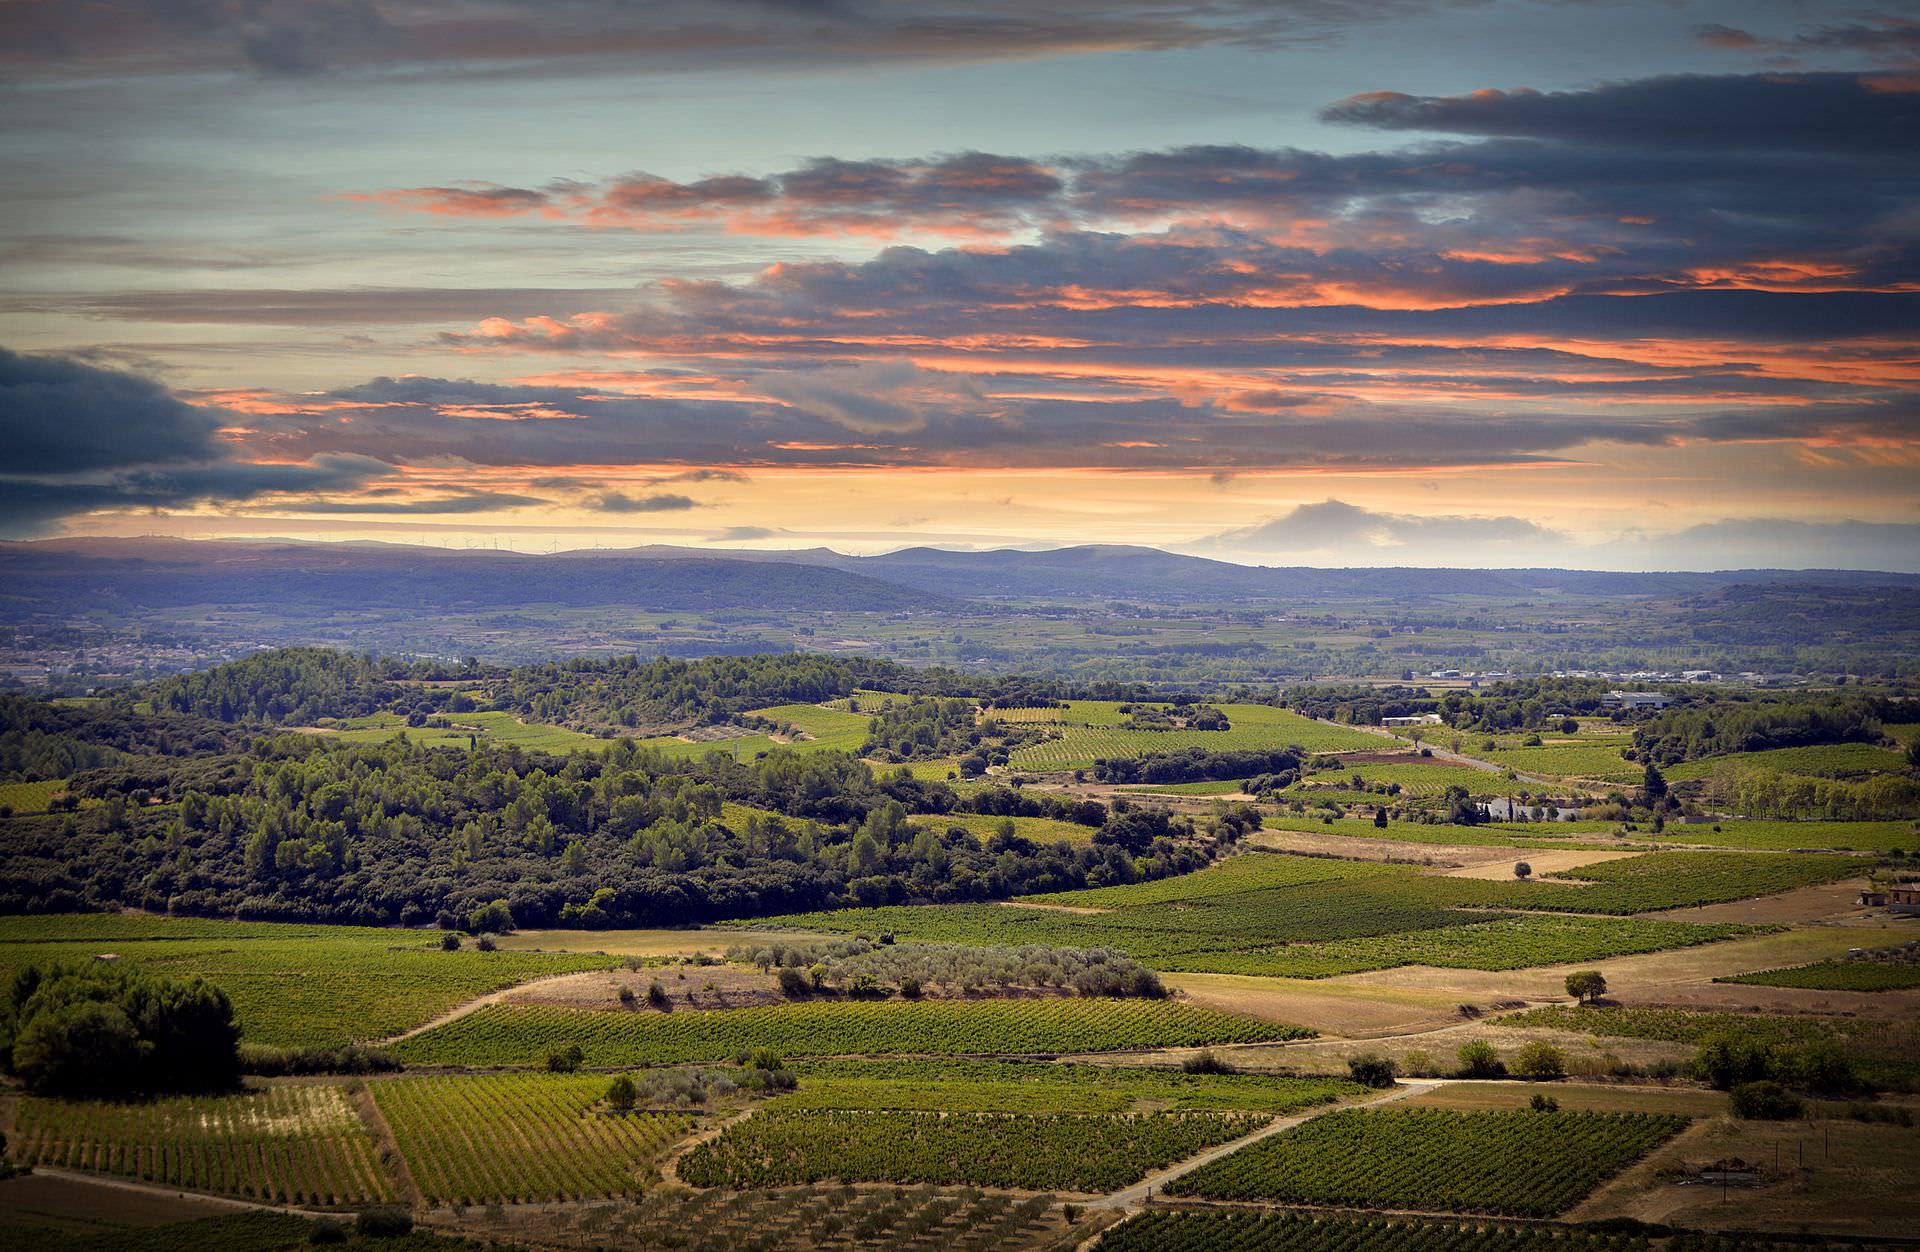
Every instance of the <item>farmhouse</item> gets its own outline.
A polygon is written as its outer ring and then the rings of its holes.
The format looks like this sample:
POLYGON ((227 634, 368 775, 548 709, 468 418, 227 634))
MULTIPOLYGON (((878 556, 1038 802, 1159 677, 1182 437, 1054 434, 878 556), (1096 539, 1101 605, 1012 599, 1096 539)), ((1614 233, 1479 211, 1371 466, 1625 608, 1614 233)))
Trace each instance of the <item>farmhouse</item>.
POLYGON ((1624 691, 1614 690, 1607 693, 1602 700, 1604 707, 1634 709, 1644 708, 1663 709, 1672 704, 1672 697, 1662 693, 1639 691, 1624 691))
POLYGON ((1901 884, 1890 887, 1886 892, 1887 906, 1891 912, 1904 915, 1920 917, 1920 884, 1901 884))
POLYGON ((1432 725, 1442 724, 1442 716, 1438 713, 1426 713, 1417 715, 1403 716, 1392 716, 1382 718, 1382 725, 1389 728, 1403 726, 1432 725))

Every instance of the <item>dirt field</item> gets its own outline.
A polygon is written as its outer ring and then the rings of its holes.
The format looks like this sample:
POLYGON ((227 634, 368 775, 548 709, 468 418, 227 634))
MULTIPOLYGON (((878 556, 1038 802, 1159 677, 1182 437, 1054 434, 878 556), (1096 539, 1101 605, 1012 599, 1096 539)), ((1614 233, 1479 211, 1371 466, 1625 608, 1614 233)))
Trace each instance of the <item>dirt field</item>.
POLYGON ((1718 1117, 1702 1121, 1595 1193, 1567 1216, 1578 1222, 1620 1216, 1697 1228, 1796 1231, 1809 1227, 1832 1233, 1910 1235, 1920 1218, 1920 1191, 1912 1183, 1920 1174, 1920 1129, 1839 1121, 1750 1122, 1718 1117), (1735 1157, 1758 1168, 1754 1184, 1726 1188, 1697 1181, 1699 1168, 1735 1157), (1693 1185, 1680 1185, 1691 1174, 1693 1185))
POLYGON ((1576 869, 1582 866, 1640 855, 1634 851, 1529 850, 1516 854, 1503 849, 1497 859, 1452 870, 1446 876, 1508 881, 1515 878, 1514 867, 1522 861, 1529 865, 1535 878, 1546 874, 1576 869))
POLYGON ((1297 1069, 1304 1072, 1346 1074, 1348 1057, 1364 1052, 1391 1057, 1411 1076, 1450 1075, 1458 1068, 1458 1051, 1466 1042, 1482 1040, 1492 1044, 1503 1059, 1512 1057, 1523 1045, 1541 1039, 1563 1048, 1573 1074, 1604 1074, 1616 1061, 1644 1066, 1665 1062, 1684 1062, 1694 1051, 1688 1046, 1660 1041, 1629 1039, 1593 1039, 1573 1033, 1503 1026, 1498 1020, 1463 1020, 1455 1016, 1452 1024, 1424 1032, 1361 1040, 1324 1038, 1297 1043, 1217 1049, 1245 1068, 1297 1069))
MULTIPOLYGON (((1749 1006, 1890 1016, 1910 1011, 1920 993, 1850 993, 1797 991, 1712 983, 1714 977, 1801 964, 1843 954, 1849 948, 1883 941, 1865 927, 1809 926, 1778 934, 1752 936, 1680 950, 1614 958, 1582 965, 1603 971, 1609 982, 1609 998, 1631 1006, 1670 1005, 1735 1009, 1749 1006)), ((1569 967, 1553 966, 1498 972, 1408 966, 1341 976, 1326 981, 1355 988, 1411 990, 1451 996, 1455 1000, 1487 1004, 1494 1000, 1565 1001, 1564 979, 1569 967)))
POLYGON ((652 1012, 662 1011, 648 1001, 649 988, 656 983, 666 995, 670 1009, 697 1008, 737 1008, 786 1002, 774 977, 750 966, 720 964, 704 966, 690 965, 596 971, 545 981, 508 994, 507 1002, 599 1010, 625 1009, 619 990, 629 988, 634 996, 633 1011, 652 1012))
POLYGON ((1510 866, 1515 856, 1514 850, 1506 848, 1430 844, 1290 830, 1264 829, 1248 835, 1243 842, 1250 847, 1269 850, 1338 856, 1345 859, 1386 861, 1448 868, 1503 860, 1510 866))
POLYGON ((1639 1111, 1705 1117, 1722 1115, 1727 1111, 1728 1097, 1722 1092, 1685 1087, 1636 1086, 1558 1082, 1545 1084, 1507 1081, 1458 1081, 1431 1090, 1408 1100, 1406 1107, 1428 1107, 1470 1111, 1526 1108, 1535 1094, 1543 1093, 1557 1100, 1562 1109, 1612 1112, 1639 1111))
POLYGON ((1824 920, 1845 921, 1865 918, 1868 912, 1857 904, 1860 880, 1813 886, 1775 896, 1653 913, 1649 917, 1688 922, 1728 922, 1758 924, 1798 924, 1824 920))
POLYGON ((1365 1038, 1433 1029, 1456 1019, 1457 998, 1433 991, 1345 986, 1331 980, 1314 981, 1203 973, 1171 973, 1162 975, 1163 983, 1183 993, 1193 1003, 1268 1020, 1308 1026, 1328 1036, 1350 1039, 1365 1038))
POLYGON ((31 1174, 0 1181, 0 1228, 36 1227, 73 1234, 103 1233, 116 1228, 153 1226, 228 1214, 237 1210, 231 1205, 196 1197, 164 1194, 63 1176, 31 1174))

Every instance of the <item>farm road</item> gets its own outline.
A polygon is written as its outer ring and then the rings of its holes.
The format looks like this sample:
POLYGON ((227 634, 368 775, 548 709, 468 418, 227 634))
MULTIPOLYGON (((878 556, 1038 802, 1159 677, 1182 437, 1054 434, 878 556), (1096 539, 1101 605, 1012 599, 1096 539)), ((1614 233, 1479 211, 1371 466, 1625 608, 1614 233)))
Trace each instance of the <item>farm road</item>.
POLYGON ((1231 1142, 1214 1147, 1147 1177, 1129 1187, 1090 1202, 1085 1206, 1091 1210, 1125 1210, 1145 1204, 1150 1190, 1164 1190, 1166 1183, 1271 1136, 1285 1132, 1317 1117, 1344 1109, 1376 1107, 1401 1100, 1446 1085, 1450 1079, 1402 1079, 1397 1087, 1383 1096, 1355 1104, 1326 1105, 1295 1116, 1277 1119, 1265 1127, 1231 1142))

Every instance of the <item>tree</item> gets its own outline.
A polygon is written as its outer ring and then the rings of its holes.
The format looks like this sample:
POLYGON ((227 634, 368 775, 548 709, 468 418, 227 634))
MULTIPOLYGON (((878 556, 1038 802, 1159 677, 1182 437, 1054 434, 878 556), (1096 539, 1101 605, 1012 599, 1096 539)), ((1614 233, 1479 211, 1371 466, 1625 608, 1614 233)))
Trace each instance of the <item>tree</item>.
POLYGON ((1383 829, 1388 828, 1389 822, 1386 808, 1383 806, 1377 806, 1373 818, 1373 824, 1376 828, 1383 829))
POLYGON ((1514 1072, 1525 1078, 1533 1080, 1546 1080, 1564 1078, 1567 1071, 1565 1054, 1558 1047, 1541 1040, 1534 1040, 1524 1045, 1514 1058, 1512 1068, 1514 1072))
POLYGON ((777 979, 781 992, 791 998, 807 996, 813 989, 806 975, 796 967, 784 966, 778 971, 777 979))
POLYGON ((631 1077, 624 1073, 615 1078, 608 1088, 606 1099, 610 1107, 615 1111, 623 1114, 632 1111, 637 1101, 637 1089, 631 1077))
POLYGON ((1643 796, 1646 803, 1652 806, 1668 796, 1668 785, 1665 777, 1654 762, 1648 761, 1645 767, 1643 778, 1643 796))
POLYGON ((107 1096, 170 1091, 217 1091, 232 1087, 239 1077, 239 1028, 227 994, 201 979, 181 980, 137 973, 104 964, 28 968, 16 975, 6 1000, 0 1003, 0 1062, 36 1092, 81 1096, 107 1096))
POLYGON ((1524 861, 1520 861, 1515 864, 1513 872, 1516 878, 1521 880, 1525 880, 1531 877, 1533 871, 1529 862, 1524 861))
POLYGON ((1559 1112, 1559 1104, 1556 1097, 1542 1093, 1534 1093, 1531 1098, 1529 1107, 1535 1112, 1559 1112))
POLYGON ((1348 1058, 1349 1071, 1353 1080, 1366 1087, 1380 1089, 1392 1087, 1399 1071, 1397 1063, 1392 1059, 1376 1053, 1363 1053, 1348 1058))
POLYGON ((1567 994, 1574 996, 1578 1002, 1587 1003, 1597 999, 1607 991, 1608 985, 1605 976, 1598 970, 1588 970, 1571 973, 1566 976, 1564 984, 1567 994))
POLYGON ((1460 1076, 1470 1078, 1487 1078, 1498 1077, 1505 1073, 1505 1067, 1492 1044, 1484 1040, 1474 1040, 1461 1045, 1457 1053, 1460 1066, 1460 1076))
POLYGON ((1563 735, 1573 735, 1578 733, 1580 727, 1578 721, 1570 716, 1561 720, 1558 727, 1563 735))
POLYGON ((1804 1101, 1779 1083, 1767 1079, 1736 1085, 1730 1092, 1730 1107, 1735 1117, 1744 1119, 1767 1120, 1786 1120, 1801 1117, 1805 1110, 1804 1101))
POLYGON ((502 898, 474 909, 469 915, 467 929, 472 932, 510 933, 514 928, 514 919, 507 901, 502 898))
POLYGON ((446 951, 459 951, 461 947, 461 940, 457 933, 450 931, 442 935, 441 948, 446 951))
POLYGON ((578 1071, 584 1061, 584 1050, 577 1044, 571 1044, 566 1047, 550 1051, 546 1059, 546 1067, 551 1073, 570 1073, 578 1071))

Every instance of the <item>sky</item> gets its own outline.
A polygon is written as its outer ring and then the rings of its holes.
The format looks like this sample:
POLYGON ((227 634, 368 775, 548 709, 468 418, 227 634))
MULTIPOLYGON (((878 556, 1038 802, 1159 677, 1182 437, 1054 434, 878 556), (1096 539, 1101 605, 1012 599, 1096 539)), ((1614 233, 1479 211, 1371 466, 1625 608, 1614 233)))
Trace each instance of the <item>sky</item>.
POLYGON ((0 0, 0 538, 129 535, 369 540, 541 550, 655 544, 874 551, 1134 542, 1261 565, 1920 568, 1920 14, 1909 4, 1728 0, 0 0))

